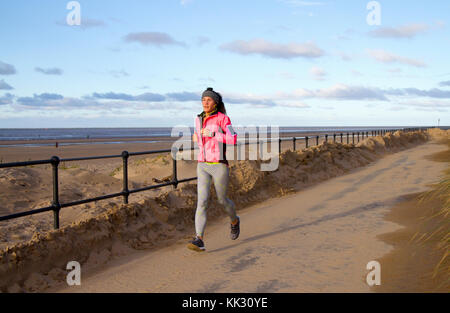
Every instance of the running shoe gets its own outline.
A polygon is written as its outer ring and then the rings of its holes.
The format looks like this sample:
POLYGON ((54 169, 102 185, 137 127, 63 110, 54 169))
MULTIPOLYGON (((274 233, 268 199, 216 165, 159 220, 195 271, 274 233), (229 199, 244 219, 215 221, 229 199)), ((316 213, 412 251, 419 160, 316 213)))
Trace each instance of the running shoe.
POLYGON ((187 247, 192 250, 200 252, 205 251, 205 248, 203 240, 197 237, 194 237, 192 241, 190 241, 187 247))
POLYGON ((238 221, 235 225, 231 224, 231 232, 230 236, 232 240, 236 240, 239 236, 240 232, 240 219, 238 215, 237 217, 238 221))

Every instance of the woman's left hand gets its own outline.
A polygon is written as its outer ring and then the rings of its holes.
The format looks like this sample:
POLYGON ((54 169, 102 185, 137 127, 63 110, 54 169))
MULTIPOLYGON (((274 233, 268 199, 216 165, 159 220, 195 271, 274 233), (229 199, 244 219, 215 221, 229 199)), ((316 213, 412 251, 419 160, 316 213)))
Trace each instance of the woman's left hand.
POLYGON ((201 131, 202 136, 210 137, 214 137, 215 134, 208 129, 207 128, 203 128, 201 131))

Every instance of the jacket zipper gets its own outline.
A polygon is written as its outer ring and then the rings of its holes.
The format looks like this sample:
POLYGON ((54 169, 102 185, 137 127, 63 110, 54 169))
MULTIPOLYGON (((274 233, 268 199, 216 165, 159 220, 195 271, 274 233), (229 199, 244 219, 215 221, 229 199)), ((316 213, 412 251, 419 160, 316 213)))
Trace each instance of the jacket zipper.
MULTIPOLYGON (((203 154, 205 162, 209 162, 206 159, 205 144, 203 135, 200 133, 202 140, 203 149, 201 150, 203 150, 203 154)), ((205 117, 205 120, 202 119, 204 118, 201 118, 201 128, 200 130, 200 132, 202 128, 203 130, 203 126, 204 122, 205 121, 212 115, 205 117)))

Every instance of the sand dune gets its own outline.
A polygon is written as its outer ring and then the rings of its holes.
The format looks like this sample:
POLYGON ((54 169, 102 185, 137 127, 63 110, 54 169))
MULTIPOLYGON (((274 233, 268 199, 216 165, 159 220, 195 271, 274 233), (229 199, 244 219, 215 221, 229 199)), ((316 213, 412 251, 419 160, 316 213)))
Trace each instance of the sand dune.
MULTIPOLYGON (((43 290, 65 279, 65 266, 69 260, 78 260, 85 269, 94 268, 117 256, 123 255, 135 250, 154 247, 154 241, 166 244, 192 233, 193 220, 196 202, 196 182, 180 184, 175 191, 170 186, 160 190, 138 194, 126 205, 120 203, 121 199, 70 208, 61 211, 62 228, 52 231, 51 214, 42 214, 0 223, 0 236, 3 249, 0 253, 0 287, 2 291, 34 291, 43 290)), ((357 144, 328 143, 298 151, 286 151, 281 154, 279 170, 272 172, 259 171, 261 161, 232 161, 229 195, 240 209, 265 200, 295 192, 317 183, 346 173, 353 169, 366 165, 385 155, 407 149, 440 136, 449 136, 449 132, 433 129, 426 132, 394 133, 368 138, 357 144)), ((51 196, 51 182, 48 169, 26 168, 0 169, 0 174, 2 201, 0 211, 2 215, 33 207, 48 205, 39 195, 45 193, 51 196), (21 187, 24 191, 18 196, 21 187)), ((62 201, 69 201, 117 191, 121 189, 121 169, 118 165, 111 173, 94 172, 80 167, 67 168, 60 171, 62 184, 61 189, 62 201)), ((130 164, 130 187, 136 188, 156 177, 162 178, 170 171, 171 161, 168 156, 145 158, 130 164)), ((196 161, 181 161, 179 167, 185 177, 195 176, 196 161)), ((213 195, 208 215, 210 221, 223 215, 222 209, 213 195)))

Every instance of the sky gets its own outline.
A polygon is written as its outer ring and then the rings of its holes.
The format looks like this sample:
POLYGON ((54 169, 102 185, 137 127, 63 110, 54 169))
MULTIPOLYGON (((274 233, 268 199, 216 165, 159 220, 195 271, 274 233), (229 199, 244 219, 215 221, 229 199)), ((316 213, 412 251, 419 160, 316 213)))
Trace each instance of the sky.
POLYGON ((88 0, 71 1, 51 0, 1 0, 0 5, 0 128, 101 127, 159 127, 192 126, 196 115, 202 111, 201 94, 209 86, 223 95, 227 113, 234 125, 323 126, 425 126, 450 125, 450 38, 449 34, 450 0, 427 1, 293 0, 88 0))

